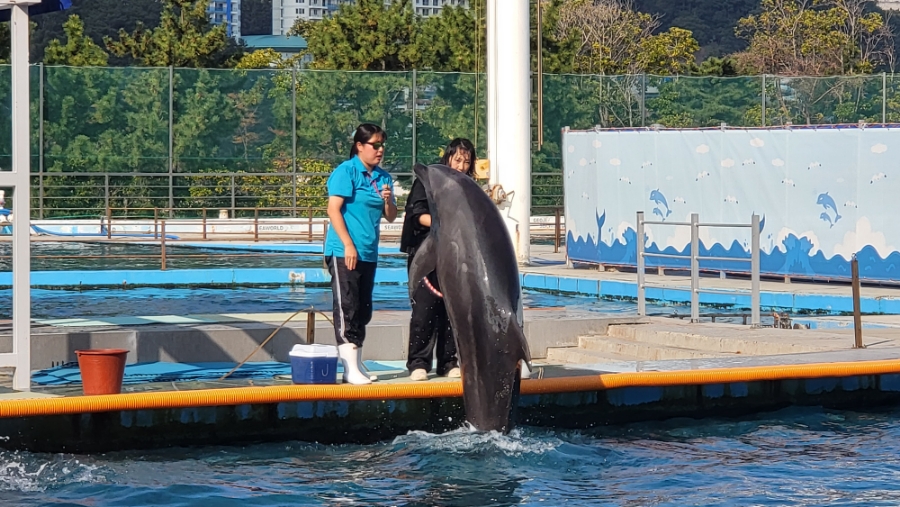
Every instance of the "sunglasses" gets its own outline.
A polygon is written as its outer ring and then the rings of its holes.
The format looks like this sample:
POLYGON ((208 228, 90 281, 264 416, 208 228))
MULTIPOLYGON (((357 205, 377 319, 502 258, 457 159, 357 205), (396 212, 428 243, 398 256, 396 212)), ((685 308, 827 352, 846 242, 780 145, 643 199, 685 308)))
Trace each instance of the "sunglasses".
POLYGON ((374 143, 368 142, 364 144, 368 144, 372 146, 374 150, 378 150, 384 148, 386 143, 382 142, 376 142, 374 143))

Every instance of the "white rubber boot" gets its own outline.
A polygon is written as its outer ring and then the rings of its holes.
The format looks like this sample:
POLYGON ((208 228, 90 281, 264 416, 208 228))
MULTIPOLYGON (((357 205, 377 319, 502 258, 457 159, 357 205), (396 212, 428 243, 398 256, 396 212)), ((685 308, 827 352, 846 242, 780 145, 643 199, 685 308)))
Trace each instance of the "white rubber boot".
POLYGON ((346 343, 338 346, 338 354, 343 367, 343 374, 342 378, 344 382, 356 385, 370 384, 371 380, 359 370, 359 358, 356 345, 351 343, 346 343))
POLYGON ((528 365, 525 361, 521 361, 521 369, 520 378, 522 379, 526 379, 530 378, 531 374, 531 371, 528 365))
POLYGON ((369 378, 373 382, 378 380, 378 377, 376 375, 372 375, 366 368, 363 361, 362 356, 362 347, 357 347, 358 355, 358 367, 361 373, 365 376, 369 378))

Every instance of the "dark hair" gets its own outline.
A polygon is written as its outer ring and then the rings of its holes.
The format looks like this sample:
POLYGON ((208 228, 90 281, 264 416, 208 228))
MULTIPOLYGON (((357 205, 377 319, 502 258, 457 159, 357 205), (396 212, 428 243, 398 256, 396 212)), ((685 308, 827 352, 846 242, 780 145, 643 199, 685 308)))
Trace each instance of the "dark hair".
POLYGON ((355 133, 350 153, 350 158, 358 154, 357 143, 367 143, 375 136, 381 134, 383 141, 386 136, 384 130, 379 126, 369 123, 363 123, 358 126, 355 133))
POLYGON ((476 158, 475 148, 472 142, 465 138, 456 138, 451 141, 445 150, 444 154, 440 162, 443 165, 448 165, 451 158, 459 152, 462 151, 466 152, 470 154, 470 162, 466 172, 467 176, 474 178, 476 158))

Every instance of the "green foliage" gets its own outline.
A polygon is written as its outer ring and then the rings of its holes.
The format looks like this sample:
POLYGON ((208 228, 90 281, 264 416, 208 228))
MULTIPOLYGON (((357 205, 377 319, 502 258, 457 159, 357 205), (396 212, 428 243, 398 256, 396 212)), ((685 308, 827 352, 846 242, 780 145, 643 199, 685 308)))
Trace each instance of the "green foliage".
POLYGON ((868 0, 762 0, 762 11, 739 20, 735 33, 749 41, 748 49, 734 56, 743 72, 814 76, 861 73, 870 73, 880 65, 893 60, 893 37, 881 13, 867 11, 868 0))
POLYGON ((417 25, 415 21, 410 0, 395 0, 386 6, 383 0, 359 0, 353 4, 342 4, 336 14, 321 21, 299 21, 289 33, 302 35, 308 43, 307 53, 314 58, 310 68, 319 69, 350 70, 375 70, 384 71, 414 69, 419 60, 415 43, 417 25))
MULTIPOLYGON (((52 40, 63 40, 65 36, 64 25, 71 15, 77 15, 83 22, 85 35, 91 38, 95 44, 103 46, 103 37, 113 37, 122 29, 132 29, 136 23, 142 23, 144 27, 153 28, 158 25, 163 2, 159 0, 76 0, 68 10, 39 15, 32 18, 36 26, 31 38, 31 60, 35 62, 44 61, 45 50, 52 40)), ((120 58, 113 56, 110 60, 111 65, 127 65, 135 63, 129 58, 120 58)), ((9 46, 0 43, 0 48, 9 46)))
POLYGON ((161 67, 168 66, 197 68, 227 66, 229 61, 233 60, 235 55, 228 54, 229 48, 225 25, 212 26, 207 15, 208 0, 162 0, 163 5, 159 26, 148 30, 139 22, 133 32, 129 33, 123 29, 119 30, 118 40, 104 36, 104 41, 109 51, 119 57, 129 56, 145 67, 161 67))
POLYGON ((108 54, 89 37, 85 35, 83 22, 79 16, 72 14, 64 25, 64 29, 66 41, 63 45, 58 39, 52 40, 46 51, 45 58, 45 63, 49 65, 94 66, 106 66, 108 62, 108 54))
POLYGON ((265 48, 244 54, 234 67, 237 69, 263 69, 276 68, 283 69, 292 67, 299 57, 289 58, 282 57, 282 54, 270 48, 265 48))
POLYGON ((652 88, 656 88, 658 92, 646 101, 649 113, 648 124, 658 124, 668 127, 686 128, 691 127, 716 127, 724 123, 728 125, 753 125, 746 116, 747 111, 756 111, 758 116, 761 92, 760 78, 750 77, 710 77, 704 78, 676 77, 672 78, 650 77, 648 85, 652 88))
MULTIPOLYGON (((168 208, 170 168, 174 184, 172 201, 180 215, 199 215, 201 209, 239 208, 252 215, 254 207, 312 206, 324 205, 324 182, 333 167, 348 157, 353 131, 360 122, 373 121, 387 129, 388 150, 383 166, 403 180, 409 176, 414 141, 417 161, 434 162, 451 138, 463 135, 477 141, 479 154, 485 153, 484 81, 473 74, 417 72, 414 98, 411 72, 375 73, 273 69, 176 69, 170 76, 170 69, 138 69, 44 66, 43 138, 39 138, 37 116, 33 120, 34 168, 38 172, 38 142, 43 144, 43 216, 68 216, 90 210, 103 213, 107 184, 113 208, 168 208), (173 111, 171 161, 169 156, 170 88, 173 111), (415 136, 413 132, 413 103, 416 107, 415 136)), ((762 77, 730 77, 728 60, 711 60, 700 69, 712 75, 699 77, 642 75, 615 76, 547 74, 544 81, 544 143, 540 151, 533 151, 533 205, 538 213, 549 213, 561 203, 561 128, 636 127, 658 123, 668 127, 762 126, 762 77)), ((765 125, 881 121, 882 94, 887 121, 900 121, 900 86, 892 77, 870 76, 819 78, 766 78, 765 125)), ((0 104, 0 168, 9 167, 9 104, 0 104)), ((0 67, 0 93, 8 96, 9 66, 0 67)), ((32 111, 38 112, 38 90, 34 89, 32 111)), ((41 67, 33 67, 35 83, 41 67)))
POLYGON ((610 74, 635 74, 639 73, 680 74, 690 72, 699 46, 689 31, 674 27, 662 33, 656 33, 659 23, 652 15, 632 10, 627 0, 570 0, 560 5, 556 22, 556 38, 560 41, 577 40, 578 46, 572 64, 574 70, 585 73, 610 74))
POLYGON ((739 19, 756 11, 760 5, 760 0, 634 0, 634 9, 640 12, 645 12, 659 17, 661 31, 676 27, 691 31, 701 48, 698 54, 701 58, 718 57, 744 50, 748 43, 735 35, 734 29, 739 19))
POLYGON ((476 16, 484 2, 479 2, 480 6, 475 4, 471 10, 460 7, 444 7, 440 16, 432 16, 419 21, 414 42, 417 55, 417 68, 451 72, 455 71, 472 72, 476 70, 476 62, 482 70, 484 66, 484 55, 476 51, 476 46, 484 49, 483 31, 483 18, 476 24, 476 16), (476 25, 482 28, 476 31, 476 25))

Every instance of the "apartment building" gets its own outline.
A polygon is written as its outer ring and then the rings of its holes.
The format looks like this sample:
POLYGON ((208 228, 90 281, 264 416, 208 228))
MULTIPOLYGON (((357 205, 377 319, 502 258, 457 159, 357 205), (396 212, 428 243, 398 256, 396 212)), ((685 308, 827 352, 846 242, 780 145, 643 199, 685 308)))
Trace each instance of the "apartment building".
POLYGON ((240 26, 241 12, 241 0, 210 0, 207 12, 210 18, 211 23, 215 25, 226 24, 226 28, 228 37, 240 38, 241 34, 240 26))
MULTIPOLYGON (((338 9, 341 4, 351 4, 354 0, 273 0, 272 5, 273 35, 281 35, 287 33, 297 20, 320 20, 330 15, 338 9)), ((470 0, 412 0, 415 14, 424 17, 439 15, 444 6, 462 6, 468 9, 470 0)), ((390 3, 390 0, 385 0, 385 3, 390 3)))
POLYGON ((469 7, 469 0, 414 0, 414 8, 416 15, 426 17, 440 14, 442 8, 446 6, 453 6, 451 7, 461 6, 467 8, 469 7))

